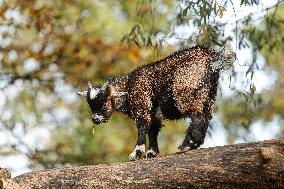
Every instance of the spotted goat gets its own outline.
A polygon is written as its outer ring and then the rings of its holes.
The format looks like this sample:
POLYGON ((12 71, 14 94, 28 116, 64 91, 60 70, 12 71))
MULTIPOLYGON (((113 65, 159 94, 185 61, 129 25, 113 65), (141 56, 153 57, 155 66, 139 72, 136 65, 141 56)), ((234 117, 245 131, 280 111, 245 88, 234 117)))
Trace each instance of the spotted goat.
POLYGON ((94 124, 99 124, 103 122, 107 122, 111 115, 115 111, 122 112, 135 120, 138 131, 138 138, 135 149, 129 156, 130 161, 141 157, 145 153, 144 157, 148 158, 156 156, 159 152, 157 137, 162 125, 160 120, 177 120, 183 118, 190 118, 191 122, 186 132, 185 137, 178 150, 189 150, 198 148, 204 141, 206 135, 209 122, 212 117, 217 92, 217 88, 220 71, 230 68, 236 58, 229 44, 225 44, 223 49, 216 50, 207 48, 203 46, 196 46, 178 51, 161 60, 144 65, 125 75, 112 78, 103 84, 94 86, 89 81, 87 90, 77 93, 86 98, 92 112, 92 120, 94 124), (146 136, 148 133, 149 148, 145 154, 146 136))

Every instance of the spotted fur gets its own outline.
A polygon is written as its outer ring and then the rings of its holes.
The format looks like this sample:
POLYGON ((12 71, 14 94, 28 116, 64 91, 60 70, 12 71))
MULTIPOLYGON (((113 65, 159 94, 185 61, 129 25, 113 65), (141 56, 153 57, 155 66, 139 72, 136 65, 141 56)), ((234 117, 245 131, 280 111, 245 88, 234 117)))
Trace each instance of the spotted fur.
POLYGON ((130 156, 131 161, 139 157, 146 151, 137 147, 145 146, 146 140, 146 134, 148 134, 150 151, 146 155, 146 157, 156 156, 159 151, 157 138, 161 125, 161 119, 175 120, 188 117, 191 118, 191 123, 188 129, 184 140, 179 150, 195 149, 199 147, 204 141, 209 122, 212 117, 217 92, 217 88, 220 71, 231 66, 235 59, 235 55, 231 50, 226 47, 220 51, 216 51, 202 46, 197 46, 178 51, 161 60, 139 67, 127 75, 113 78, 108 80, 103 86, 90 86, 87 91, 80 92, 80 95, 86 94, 87 100, 92 111, 92 119, 95 124, 107 121, 111 115, 113 111, 118 111, 128 115, 135 120, 138 131, 138 138, 135 149, 130 156), (92 91, 98 91, 95 97, 92 91))

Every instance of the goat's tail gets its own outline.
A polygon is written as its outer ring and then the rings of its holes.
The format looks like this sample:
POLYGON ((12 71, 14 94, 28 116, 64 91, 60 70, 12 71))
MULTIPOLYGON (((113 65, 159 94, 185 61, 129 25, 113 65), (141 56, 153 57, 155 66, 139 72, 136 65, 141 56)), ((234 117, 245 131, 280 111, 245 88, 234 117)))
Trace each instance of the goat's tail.
POLYGON ((224 46, 223 48, 216 49, 217 55, 217 59, 211 65, 212 69, 215 70, 223 70, 231 68, 233 66, 233 62, 234 62, 236 58, 236 54, 234 53, 232 49, 229 41, 227 41, 224 46))

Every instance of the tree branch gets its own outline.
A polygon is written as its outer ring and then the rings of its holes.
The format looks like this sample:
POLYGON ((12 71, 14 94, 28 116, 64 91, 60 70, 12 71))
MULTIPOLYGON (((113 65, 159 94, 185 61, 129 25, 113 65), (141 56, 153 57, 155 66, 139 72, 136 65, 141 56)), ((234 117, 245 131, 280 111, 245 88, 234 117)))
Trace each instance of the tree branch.
POLYGON ((112 165, 102 165, 75 167, 56 169, 52 169, 44 171, 27 173, 11 179, 7 183, 11 184, 11 181, 22 188, 250 188, 284 188, 284 138, 267 141, 233 145, 195 150, 187 152, 173 154, 158 158, 147 160, 140 160, 133 162, 110 164, 112 165))

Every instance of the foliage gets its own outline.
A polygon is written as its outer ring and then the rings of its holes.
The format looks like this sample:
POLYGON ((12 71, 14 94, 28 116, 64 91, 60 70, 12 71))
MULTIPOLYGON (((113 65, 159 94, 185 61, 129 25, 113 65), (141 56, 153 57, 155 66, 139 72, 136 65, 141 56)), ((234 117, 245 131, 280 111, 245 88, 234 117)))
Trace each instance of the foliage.
MULTIPOLYGON (((283 58, 284 47, 283 43, 284 37, 284 6, 282 4, 270 13, 264 21, 258 26, 249 26, 244 29, 248 39, 252 42, 254 46, 253 53, 257 53, 258 49, 267 61, 266 69, 273 69, 277 74, 277 80, 275 86, 269 90, 265 91, 260 94, 256 94, 251 96, 247 95, 247 100, 243 100, 240 95, 228 99, 224 99, 219 105, 225 127, 230 128, 234 126, 243 126, 248 129, 252 123, 258 120, 262 120, 266 122, 271 121, 275 116, 279 116, 282 120, 284 117, 284 103, 283 99, 284 91, 284 65, 283 58)), ((284 128, 282 128, 282 134, 284 133, 284 128)), ((278 136, 282 136, 280 132, 278 136)))

